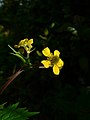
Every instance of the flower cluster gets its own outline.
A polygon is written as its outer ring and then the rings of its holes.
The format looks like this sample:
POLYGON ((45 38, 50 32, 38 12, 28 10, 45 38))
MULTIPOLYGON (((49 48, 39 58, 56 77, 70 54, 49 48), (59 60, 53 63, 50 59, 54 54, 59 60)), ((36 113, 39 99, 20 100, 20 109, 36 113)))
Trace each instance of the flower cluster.
POLYGON ((30 53, 33 46, 32 47, 33 42, 33 39, 28 40, 27 38, 25 39, 20 41, 19 44, 14 46, 16 48, 24 47, 23 48, 27 51, 25 52, 30 53))
MULTIPOLYGON (((42 52, 45 57, 47 57, 46 60, 42 60, 41 63, 43 64, 44 68, 47 68, 52 67, 53 68, 53 72, 55 75, 59 75, 60 71, 62 68, 64 64, 64 63, 60 57, 58 56, 60 56, 60 52, 57 50, 54 51, 54 55, 51 51, 50 53, 50 49, 47 47, 43 49, 42 52)), ((34 47, 32 46, 33 42, 33 39, 28 40, 27 38, 25 39, 20 41, 18 45, 15 45, 16 48, 24 48, 25 49, 27 53, 27 57, 30 62, 29 58, 30 60, 29 55, 33 50, 30 50, 34 47)), ((23 55, 19 53, 21 52, 17 52, 10 46, 9 46, 13 51, 15 53, 11 53, 14 55, 18 57, 22 60, 24 61, 25 64, 27 60, 25 60, 25 57, 21 56, 23 55)))

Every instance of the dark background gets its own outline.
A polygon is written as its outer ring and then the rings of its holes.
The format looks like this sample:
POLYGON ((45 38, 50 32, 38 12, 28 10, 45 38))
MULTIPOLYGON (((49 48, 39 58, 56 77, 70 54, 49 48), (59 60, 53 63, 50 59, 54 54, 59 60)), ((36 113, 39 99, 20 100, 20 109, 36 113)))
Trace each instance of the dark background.
MULTIPOLYGON (((0 96, 0 104, 7 102, 8 104, 12 104, 18 102, 19 102, 22 107, 27 107, 29 111, 40 111, 40 114, 33 118, 33 120, 90 120, 90 77, 89 73, 90 69, 89 64, 90 58, 89 60, 90 36, 90 7, 89 0, 30 0, 0 0, 0 87, 6 82, 8 77, 12 75, 16 65, 16 70, 20 69, 21 60, 20 60, 14 56, 10 55, 11 50, 7 47, 9 43, 12 47, 20 41, 21 39, 28 38, 28 39, 33 38, 34 40, 34 45, 39 52, 44 48, 48 46, 52 52, 56 49, 60 51, 61 55, 60 56, 64 62, 64 66, 61 71, 59 77, 54 75, 51 68, 49 69, 38 69, 37 67, 33 69, 27 70, 17 77, 0 96), (40 37, 40 35, 45 36, 44 32, 47 28, 49 32, 46 40, 40 37), (73 31, 67 28, 69 27, 75 28, 76 29, 73 31)), ((41 58, 37 54, 33 52, 31 55, 31 59, 32 63, 36 64, 40 62, 41 58)))

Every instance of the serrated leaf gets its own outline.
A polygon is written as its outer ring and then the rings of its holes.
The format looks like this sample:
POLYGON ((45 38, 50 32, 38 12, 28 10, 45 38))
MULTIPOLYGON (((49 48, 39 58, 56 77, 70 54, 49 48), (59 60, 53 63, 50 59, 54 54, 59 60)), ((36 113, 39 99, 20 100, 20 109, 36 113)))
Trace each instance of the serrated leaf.
POLYGON ((25 108, 17 108, 19 103, 17 103, 12 105, 11 105, 8 107, 1 110, 0 111, 0 120, 26 120, 30 117, 34 115, 39 114, 39 112, 30 112, 25 108))

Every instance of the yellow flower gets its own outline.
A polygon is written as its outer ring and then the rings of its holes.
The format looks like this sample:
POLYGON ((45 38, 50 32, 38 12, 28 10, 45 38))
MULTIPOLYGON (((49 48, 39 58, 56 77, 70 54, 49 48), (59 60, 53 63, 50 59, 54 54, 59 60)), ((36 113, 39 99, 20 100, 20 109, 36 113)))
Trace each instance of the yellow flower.
POLYGON ((43 55, 47 57, 47 59, 46 60, 42 60, 41 62, 44 66, 46 68, 53 67, 53 72, 55 75, 59 75, 61 67, 62 68, 64 64, 64 63, 59 57, 60 53, 57 49, 56 51, 55 49, 54 54, 50 52, 50 50, 47 46, 46 48, 42 50, 43 55))
POLYGON ((14 46, 14 47, 18 48, 22 47, 27 51, 25 52, 30 53, 31 49, 33 46, 32 47, 33 41, 33 39, 28 40, 27 38, 25 39, 20 41, 19 44, 14 46))

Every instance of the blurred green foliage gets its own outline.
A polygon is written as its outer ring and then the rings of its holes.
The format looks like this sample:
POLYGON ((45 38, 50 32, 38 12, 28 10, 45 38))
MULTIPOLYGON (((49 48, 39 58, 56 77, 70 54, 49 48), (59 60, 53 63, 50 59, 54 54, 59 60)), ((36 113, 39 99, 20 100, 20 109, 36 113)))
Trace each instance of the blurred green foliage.
MULTIPOLYGON (((90 113, 90 92, 89 88, 90 84, 90 76, 89 72, 90 70, 89 63, 90 59, 89 55, 90 43, 90 17, 89 15, 90 11, 90 7, 89 0, 83 1, 85 0, 73 0, 75 1, 67 0, 41 0, 3 0, 3 4, 0 7, 0 87, 6 81, 8 77, 12 74, 14 69, 17 70, 20 66, 20 60, 9 54, 10 50, 8 47, 9 43, 12 47, 16 44, 22 39, 27 38, 34 38, 34 45, 39 53, 43 48, 48 46, 53 52, 56 48, 61 52, 61 56, 65 64, 63 70, 62 68, 61 74, 57 77, 53 75, 51 69, 46 70, 42 70, 37 68, 26 71, 15 80, 5 91, 0 97, 0 103, 8 101, 8 103, 11 103, 19 101, 22 105, 32 108, 32 110, 36 111, 40 111, 40 117, 35 119, 42 120, 40 119, 47 120, 59 120, 57 119, 66 120, 70 119, 75 120, 89 120, 90 118, 89 111, 90 113)), ((32 53, 31 61, 37 65, 40 60, 41 60, 36 53, 32 53)))
POLYGON ((0 119, 6 120, 4 119, 11 120, 13 119, 14 120, 18 119, 16 120, 26 120, 30 117, 34 116, 35 115, 40 113, 38 112, 30 112, 25 108, 18 108, 18 104, 20 103, 18 103, 11 105, 10 106, 5 108, 4 106, 5 102, 4 104, 0 105, 0 119))

